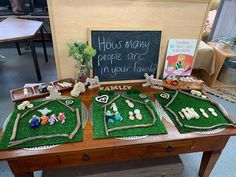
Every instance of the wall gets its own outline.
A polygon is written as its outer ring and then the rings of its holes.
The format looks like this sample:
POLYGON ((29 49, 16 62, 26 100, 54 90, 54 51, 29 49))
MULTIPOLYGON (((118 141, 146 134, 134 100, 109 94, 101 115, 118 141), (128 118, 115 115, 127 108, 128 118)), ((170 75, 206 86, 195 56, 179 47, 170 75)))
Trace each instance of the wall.
POLYGON ((79 40, 84 41, 88 41, 88 36, 87 32, 89 27, 116 28, 152 28, 163 29, 162 43, 158 71, 158 75, 163 72, 164 58, 167 46, 168 39, 173 38, 187 38, 200 39, 202 29, 206 15, 205 15, 208 10, 210 0, 130 0, 48 0, 49 12, 53 38, 54 50, 56 59, 57 71, 59 78, 73 77, 74 73, 74 60, 68 57, 68 53, 67 44, 73 41, 79 40))
POLYGON ((236 1, 234 0, 224 0, 220 11, 216 13, 219 13, 218 19, 219 20, 215 21, 215 28, 212 33, 212 41, 220 36, 231 36, 236 37, 236 1))

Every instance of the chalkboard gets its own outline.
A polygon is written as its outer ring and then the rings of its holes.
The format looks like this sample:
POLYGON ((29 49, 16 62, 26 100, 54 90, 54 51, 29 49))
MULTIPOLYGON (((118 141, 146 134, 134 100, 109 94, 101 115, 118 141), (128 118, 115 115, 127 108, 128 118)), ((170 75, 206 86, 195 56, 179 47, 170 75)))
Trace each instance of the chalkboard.
POLYGON ((92 76, 98 75, 100 81, 103 82, 110 81, 141 80, 145 79, 144 76, 145 73, 152 74, 156 77, 160 46, 161 40, 161 36, 162 32, 159 30, 154 31, 144 30, 145 31, 137 30, 99 30, 91 30, 91 43, 92 47, 96 49, 97 52, 95 57, 93 57, 92 62, 93 67, 92 72, 92 76))

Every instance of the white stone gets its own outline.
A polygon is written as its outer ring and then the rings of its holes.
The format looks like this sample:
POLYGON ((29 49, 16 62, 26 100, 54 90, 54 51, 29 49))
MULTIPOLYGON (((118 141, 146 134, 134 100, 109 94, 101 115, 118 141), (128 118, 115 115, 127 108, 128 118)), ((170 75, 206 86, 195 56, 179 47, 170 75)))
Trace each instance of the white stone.
POLYGON ((144 75, 146 81, 147 82, 141 85, 144 87, 151 86, 152 83, 151 80, 154 79, 154 75, 153 74, 149 76, 146 72, 144 75))
POLYGON ((135 109, 134 112, 136 114, 140 114, 140 110, 139 109, 135 109))
POLYGON ((47 88, 48 92, 49 90, 50 95, 47 97, 45 98, 48 99, 57 99, 61 98, 61 93, 58 92, 53 86, 49 85, 47 88))
POLYGON ((189 107, 187 107, 185 108, 187 112, 191 117, 191 118, 195 118, 195 115, 193 111, 191 111, 189 107))
POLYGON ((135 117, 133 115, 131 116, 130 114, 129 118, 130 120, 134 120, 135 117))
POLYGON ((131 111, 129 111, 129 115, 132 116, 133 116, 134 113, 131 111))
POLYGON ((98 76, 94 76, 94 78, 87 78, 86 81, 86 85, 89 84, 88 88, 90 89, 100 87, 99 78, 98 76))
POLYGON ((85 86, 85 84, 81 82, 77 82, 79 83, 76 83, 70 93, 71 96, 74 97, 78 97, 80 94, 85 92, 86 91, 85 86))
POLYGON ((182 119, 186 118, 185 117, 182 113, 183 112, 178 111, 180 112, 178 112, 182 119))
POLYGON ((211 112, 213 116, 217 117, 218 116, 216 112, 211 112))
POLYGON ((27 108, 31 109, 32 107, 33 109, 33 104, 29 104, 28 106, 27 104, 27 108))
POLYGON ((191 119, 191 115, 187 113, 189 112, 185 111, 187 110, 183 108, 182 110, 181 108, 181 110, 185 117, 189 120, 191 119))
POLYGON ((139 112, 139 114, 136 114, 136 118, 139 120, 142 120, 142 116, 139 112))
POLYGON ((192 90, 190 91, 192 95, 195 95, 200 97, 202 94, 200 91, 194 90, 192 90))
POLYGON ((214 112, 216 111, 212 108, 208 108, 208 111, 213 112, 214 112))
POLYGON ((206 112, 202 112, 202 114, 205 118, 209 118, 208 114, 206 112))
POLYGON ((134 104, 130 102, 129 101, 128 105, 130 108, 134 108, 134 104))
POLYGON ((204 112, 206 111, 202 108, 200 108, 200 112, 204 112))
POLYGON ((201 117, 200 116, 194 109, 195 108, 190 108, 190 109, 195 115, 196 120, 197 119, 201 117))
POLYGON ((203 95, 200 96, 205 99, 207 98, 207 96, 203 95))

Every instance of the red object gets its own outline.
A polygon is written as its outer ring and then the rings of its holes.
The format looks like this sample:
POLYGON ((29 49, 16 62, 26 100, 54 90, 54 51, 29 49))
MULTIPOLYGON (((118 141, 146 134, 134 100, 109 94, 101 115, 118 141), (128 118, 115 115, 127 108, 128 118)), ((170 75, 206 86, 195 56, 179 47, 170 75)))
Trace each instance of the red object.
POLYGON ((41 119, 41 125, 46 125, 48 123, 48 119, 47 116, 44 115, 41 119))

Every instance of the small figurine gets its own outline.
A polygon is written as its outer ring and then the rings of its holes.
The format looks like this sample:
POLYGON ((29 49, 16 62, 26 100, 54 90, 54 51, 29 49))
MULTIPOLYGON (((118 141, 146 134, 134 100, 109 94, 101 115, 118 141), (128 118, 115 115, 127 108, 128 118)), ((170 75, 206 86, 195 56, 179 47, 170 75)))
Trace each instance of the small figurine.
POLYGON ((167 85, 177 86, 179 83, 178 78, 176 76, 172 75, 168 75, 165 79, 167 85))
POLYGON ((54 123, 58 121, 58 120, 55 115, 56 114, 52 114, 49 119, 49 124, 51 125, 56 124, 54 123))
POLYGON ((87 78, 86 81, 86 85, 89 84, 88 88, 90 89, 100 87, 99 79, 98 76, 94 76, 94 78, 87 78))
POLYGON ((29 95, 28 89, 26 88, 24 88, 23 91, 24 97, 28 97, 29 95))
POLYGON ((110 112, 110 110, 109 110, 107 111, 106 111, 105 116, 107 123, 111 118, 112 120, 113 115, 114 114, 110 112))
POLYGON ((49 97, 46 97, 46 99, 57 99, 61 97, 61 93, 60 93, 52 86, 48 86, 47 89, 50 93, 49 97))
POLYGON ((118 121, 122 121, 123 119, 123 117, 118 113, 116 114, 115 115, 115 120, 118 121))
POLYGON ((163 90, 165 88, 161 87, 163 86, 163 84, 162 80, 158 79, 152 79, 151 82, 151 88, 163 90))
POLYGON ((41 125, 47 125, 48 121, 48 117, 45 115, 44 114, 41 118, 41 125))
POLYGON ((43 83, 45 84, 40 84, 38 88, 41 93, 43 93, 48 92, 48 88, 47 90, 48 84, 43 83))
POLYGON ((151 86, 152 84, 151 80, 154 79, 154 75, 153 74, 149 76, 146 72, 144 75, 146 81, 147 82, 141 85, 144 87, 151 86))
POLYGON ((70 95, 73 97, 78 97, 80 94, 85 92, 86 91, 85 86, 85 84, 81 82, 79 82, 75 84, 73 88, 73 90, 71 90, 70 95))
POLYGON ((38 116, 34 115, 33 115, 31 119, 29 121, 30 128, 38 128, 40 125, 40 118, 38 116))
POLYGON ((61 124, 65 123, 66 116, 65 115, 65 114, 60 112, 58 115, 58 119, 61 123, 61 124))
POLYGON ((29 108, 29 109, 33 108, 33 104, 32 104, 28 101, 24 101, 16 107, 18 108, 16 109, 20 110, 24 110, 25 108, 29 108))
POLYGON ((43 109, 39 109, 38 112, 39 112, 43 115, 47 115, 49 113, 53 111, 48 109, 49 108, 45 108, 43 109))

